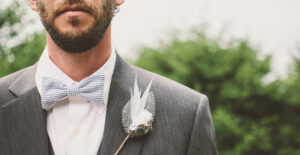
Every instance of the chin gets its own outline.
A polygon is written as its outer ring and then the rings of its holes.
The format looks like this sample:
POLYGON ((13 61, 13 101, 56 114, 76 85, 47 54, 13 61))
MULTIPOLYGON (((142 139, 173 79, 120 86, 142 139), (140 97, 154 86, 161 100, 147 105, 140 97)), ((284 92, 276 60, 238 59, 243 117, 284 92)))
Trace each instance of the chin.
POLYGON ((79 36, 79 35, 84 33, 85 31, 86 33, 86 30, 71 28, 72 29, 68 29, 60 30, 60 33, 64 35, 73 36, 79 36))
POLYGON ((85 25, 81 26, 77 26, 75 27, 71 25, 67 25, 69 26, 66 26, 62 27, 64 26, 57 27, 58 31, 62 34, 70 36, 77 36, 86 32, 90 29, 90 28, 85 25))

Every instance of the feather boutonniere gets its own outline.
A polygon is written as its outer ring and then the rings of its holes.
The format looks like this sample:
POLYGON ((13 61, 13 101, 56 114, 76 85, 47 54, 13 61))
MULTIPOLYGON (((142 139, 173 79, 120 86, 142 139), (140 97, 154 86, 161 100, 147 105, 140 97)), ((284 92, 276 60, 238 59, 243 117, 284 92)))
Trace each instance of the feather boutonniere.
POLYGON ((126 104, 122 112, 122 124, 126 133, 127 133, 127 136, 114 155, 117 155, 120 151, 126 142, 129 138, 138 137, 144 136, 145 135, 152 131, 152 124, 154 120, 155 110, 155 102, 153 93, 150 90, 152 82, 152 79, 150 82, 144 92, 142 96, 141 97, 141 92, 138 87, 137 81, 137 77, 135 77, 134 87, 131 91, 131 98, 126 104))

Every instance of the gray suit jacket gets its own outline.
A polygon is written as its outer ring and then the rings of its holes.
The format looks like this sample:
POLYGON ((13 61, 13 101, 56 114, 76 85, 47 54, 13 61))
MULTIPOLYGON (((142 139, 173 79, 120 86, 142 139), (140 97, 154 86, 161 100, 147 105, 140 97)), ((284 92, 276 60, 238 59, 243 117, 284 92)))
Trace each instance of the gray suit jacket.
MULTIPOLYGON (((130 98, 130 90, 134 84, 135 75, 137 74, 139 87, 144 90, 152 78, 154 78, 151 90, 155 96, 156 106, 156 110, 155 119, 153 125, 153 132, 148 135, 141 138, 135 138, 128 140, 120 153, 122 155, 186 155, 217 155, 215 139, 215 135, 210 112, 208 100, 206 96, 168 79, 152 73, 130 65, 117 56, 116 64, 113 74, 109 96, 104 134, 103 139, 97 155, 112 155, 118 148, 126 136, 121 123, 121 112, 125 104, 130 98)), ((49 140, 46 128, 46 112, 41 108, 40 97, 34 81, 36 64, 0 79, 0 155, 48 155, 53 154, 51 144, 49 140)))

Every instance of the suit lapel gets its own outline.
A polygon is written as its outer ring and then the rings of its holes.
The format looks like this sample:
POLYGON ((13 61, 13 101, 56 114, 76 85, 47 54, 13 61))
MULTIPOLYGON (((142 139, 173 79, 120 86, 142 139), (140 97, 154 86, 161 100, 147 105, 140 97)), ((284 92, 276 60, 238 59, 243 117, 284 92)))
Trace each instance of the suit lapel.
MULTIPOLYGON (((125 132, 121 123, 121 114, 122 110, 126 103, 130 98, 130 90, 133 86, 135 75, 135 71, 117 55, 115 67, 111 83, 109 97, 108 101, 106 118, 104 134, 100 149, 98 153, 102 155, 113 155, 117 150, 120 145, 127 135, 125 132)), ((140 154, 141 149, 143 144, 143 138, 136 138, 132 139, 129 139, 119 154, 140 154)))
POLYGON ((3 118, 6 147, 4 148, 8 154, 41 154, 45 155, 49 154, 49 144, 46 126, 46 113, 41 107, 40 96, 35 86, 34 78, 36 65, 26 69, 18 79, 14 83, 10 85, 9 89, 12 93, 16 95, 16 98, 8 103, 4 104, 2 107, 3 118))

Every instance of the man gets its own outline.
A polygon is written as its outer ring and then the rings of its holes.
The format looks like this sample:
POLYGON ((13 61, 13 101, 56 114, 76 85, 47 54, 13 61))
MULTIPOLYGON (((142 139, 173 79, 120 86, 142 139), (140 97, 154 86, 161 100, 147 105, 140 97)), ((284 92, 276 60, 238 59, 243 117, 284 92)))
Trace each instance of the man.
POLYGON ((144 91, 152 79, 151 91, 154 96, 155 104, 155 115, 151 132, 145 135, 128 139, 118 154, 129 155, 158 155, 162 154, 169 155, 212 155, 217 154, 216 150, 215 137, 208 101, 206 96, 165 78, 130 65, 123 61, 111 47, 111 21, 116 7, 120 6, 125 0, 29 0, 30 7, 39 13, 42 22, 46 30, 47 45, 39 61, 34 65, 0 79, 0 155, 46 155, 50 154, 63 155, 111 155, 116 152, 127 135, 122 125, 122 111, 125 105, 131 98, 130 90, 134 87, 135 76, 137 77, 138 89, 144 91))

